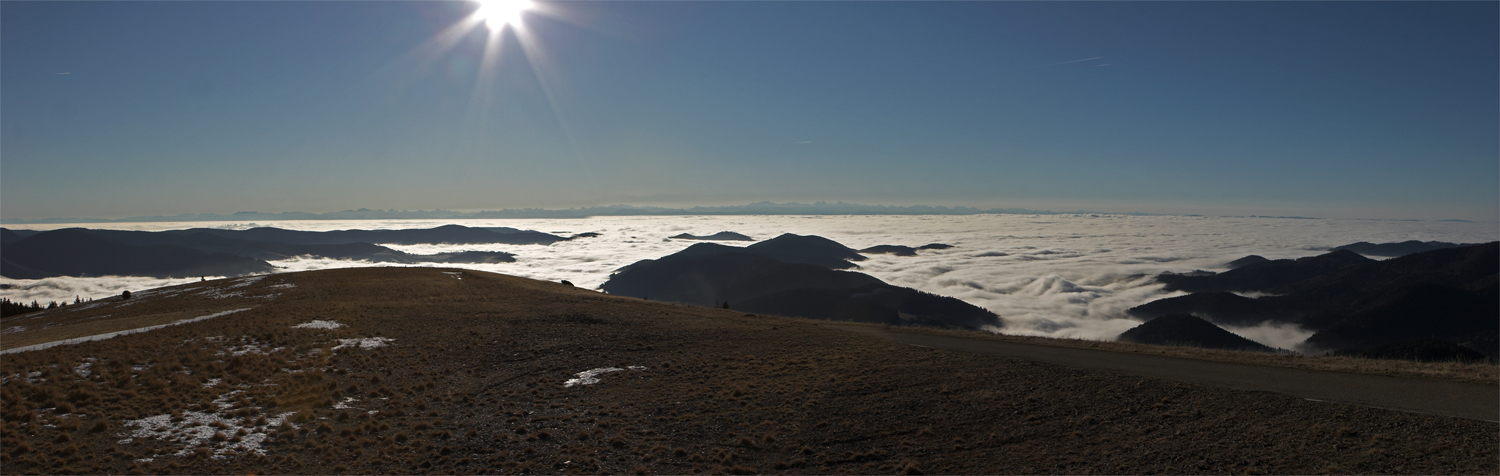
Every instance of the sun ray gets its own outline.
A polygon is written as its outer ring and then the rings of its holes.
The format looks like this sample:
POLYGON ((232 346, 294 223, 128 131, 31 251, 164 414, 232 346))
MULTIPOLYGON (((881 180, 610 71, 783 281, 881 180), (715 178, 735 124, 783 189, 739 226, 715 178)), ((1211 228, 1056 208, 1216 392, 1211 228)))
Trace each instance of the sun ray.
MULTIPOLYGON (((570 18, 568 10, 552 2, 534 3, 529 0, 478 0, 473 11, 438 32, 401 57, 378 70, 375 76, 392 80, 385 85, 396 88, 390 93, 398 94, 442 69, 441 61, 457 59, 455 49, 468 48, 463 43, 479 40, 477 58, 469 58, 477 63, 469 78, 449 77, 452 81, 472 80, 461 124, 467 138, 460 148, 483 147, 484 138, 493 136, 490 121, 496 109, 507 102, 499 89, 500 71, 509 62, 516 62, 515 52, 525 64, 516 63, 512 66, 528 68, 551 112, 551 118, 561 133, 582 180, 596 184, 599 178, 588 164, 577 130, 564 104, 563 84, 537 29, 527 23, 532 19, 543 17, 568 25, 588 27, 570 18), (519 48, 508 57, 505 51, 513 40, 519 48), (474 36, 483 31, 482 40, 474 36)), ((581 187, 593 191, 595 187, 581 187)))
POLYGON ((541 42, 536 40, 534 31, 523 23, 515 25, 514 31, 523 55, 535 79, 539 85, 570 148, 578 170, 582 171, 590 182, 597 182, 593 169, 588 165, 574 126, 568 118, 560 104, 554 83, 556 75, 541 42))
POLYGON ((494 100, 494 83, 501 61, 505 38, 504 30, 498 29, 489 29, 486 36, 475 81, 471 90, 467 113, 471 119, 476 119, 481 130, 488 128, 488 120, 494 100))

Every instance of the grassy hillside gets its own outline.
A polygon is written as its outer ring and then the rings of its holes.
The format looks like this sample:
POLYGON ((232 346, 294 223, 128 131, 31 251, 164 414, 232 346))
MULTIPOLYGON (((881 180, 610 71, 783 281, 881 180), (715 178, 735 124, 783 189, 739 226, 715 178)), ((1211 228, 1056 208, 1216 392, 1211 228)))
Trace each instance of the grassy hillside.
POLYGON ((564 285, 480 272, 423 268, 360 268, 195 283, 0 321, 0 350, 244 310, 142 333, 0 357, 0 473, 776 473, 1496 473, 1494 423, 1420 415, 1176 383, 910 346, 821 326, 819 322, 613 297, 564 285))

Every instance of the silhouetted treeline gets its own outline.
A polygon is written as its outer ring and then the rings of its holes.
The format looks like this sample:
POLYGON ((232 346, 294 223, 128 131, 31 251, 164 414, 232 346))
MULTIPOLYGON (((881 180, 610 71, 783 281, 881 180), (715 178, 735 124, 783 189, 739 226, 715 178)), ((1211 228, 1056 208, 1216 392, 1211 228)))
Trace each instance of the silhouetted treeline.
MULTIPOLYGON (((48 305, 43 306, 34 300, 29 304, 11 301, 7 298, 0 298, 0 317, 7 317, 36 311, 46 309, 54 309, 67 305, 66 300, 60 303, 55 301, 49 301, 48 305)), ((75 297, 73 304, 80 304, 84 302, 81 298, 75 297)))
MULTIPOLYGON (((7 317, 37 311, 45 308, 34 301, 28 305, 17 302, 13 302, 6 298, 0 298, 0 317, 7 317)), ((51 306, 55 307, 57 303, 53 302, 51 306)))

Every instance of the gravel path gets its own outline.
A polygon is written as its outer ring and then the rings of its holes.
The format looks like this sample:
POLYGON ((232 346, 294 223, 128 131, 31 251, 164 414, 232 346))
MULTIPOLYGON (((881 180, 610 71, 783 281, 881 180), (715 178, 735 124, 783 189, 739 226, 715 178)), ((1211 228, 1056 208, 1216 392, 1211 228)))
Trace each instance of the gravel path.
POLYGON ((909 333, 873 327, 827 325, 829 327, 878 336, 908 345, 991 354, 1067 366, 1108 370, 1148 377, 1241 390, 1264 391, 1315 400, 1487 421, 1500 421, 1500 387, 1432 380, 1294 369, 1083 349, 1023 344, 947 336, 909 333))

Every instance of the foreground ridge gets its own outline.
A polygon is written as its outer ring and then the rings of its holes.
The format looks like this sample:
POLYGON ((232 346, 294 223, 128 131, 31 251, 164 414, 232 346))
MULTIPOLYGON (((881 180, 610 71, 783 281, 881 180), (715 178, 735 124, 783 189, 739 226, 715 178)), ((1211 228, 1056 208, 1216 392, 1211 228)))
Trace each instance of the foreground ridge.
POLYGON ((271 275, 252 282, 221 280, 137 293, 132 299, 32 313, 0 322, 9 343, 33 332, 134 327, 255 305, 235 314, 111 339, 6 355, 0 393, 5 419, 0 465, 6 473, 415 473, 711 472, 716 473, 1220 473, 1236 472, 1491 473, 1499 470, 1492 451, 1500 442, 1491 423, 1352 406, 1038 363, 993 355, 922 348, 828 327, 827 323, 609 296, 560 284, 473 271, 420 268, 361 268, 271 275))

